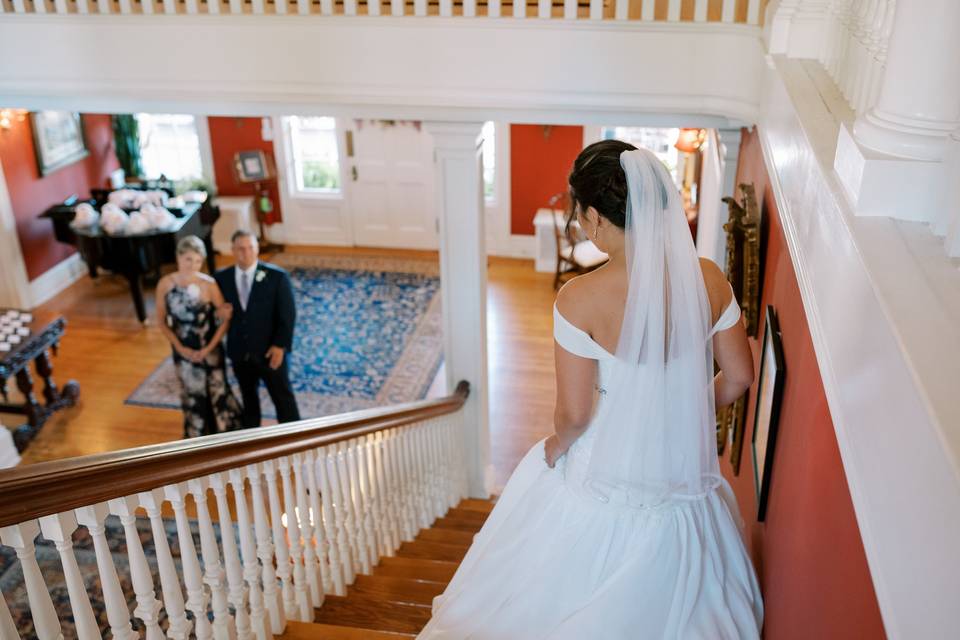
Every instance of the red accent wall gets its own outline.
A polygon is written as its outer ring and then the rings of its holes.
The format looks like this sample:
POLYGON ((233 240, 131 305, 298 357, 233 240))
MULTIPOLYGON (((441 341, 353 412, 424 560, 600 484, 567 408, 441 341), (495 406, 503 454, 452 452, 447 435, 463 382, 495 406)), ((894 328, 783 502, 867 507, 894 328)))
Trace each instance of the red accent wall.
MULTIPOLYGON (((756 132, 744 128, 736 183, 753 182, 762 209, 765 249, 761 311, 770 303, 776 310, 781 327, 786 373, 766 517, 763 523, 756 522, 756 498, 751 447, 756 383, 750 389, 739 477, 733 475, 727 451, 721 465, 736 494, 746 524, 747 544, 756 565, 765 600, 765 639, 772 640, 847 639, 881 639, 886 637, 849 491, 800 293, 756 132)), ((759 351, 764 329, 762 320, 757 340, 751 341, 759 374, 759 351)))
POLYGON ((533 219, 538 209, 546 206, 553 195, 567 189, 567 178, 576 157, 583 147, 583 126, 552 126, 547 129, 541 125, 514 125, 510 129, 511 180, 511 234, 534 234, 533 219))
POLYGON ((84 159, 42 177, 37 168, 29 116, 22 122, 14 121, 10 130, 0 130, 0 156, 16 222, 16 230, 30 281, 35 279, 74 253, 74 249, 55 240, 51 221, 38 217, 49 207, 75 194, 82 198, 89 197, 90 187, 107 187, 109 174, 119 167, 114 151, 110 115, 83 114, 82 118, 89 155, 84 159))
MULTIPOLYGON (((261 135, 262 117, 209 117, 208 121, 218 194, 234 196, 243 195, 254 195, 254 185, 241 183, 236 180, 233 164, 234 154, 239 151, 252 150, 263 150, 276 161, 273 142, 263 140, 261 135)), ((275 178, 264 183, 273 203, 273 211, 267 219, 268 223, 280 222, 282 218, 277 180, 275 178)))

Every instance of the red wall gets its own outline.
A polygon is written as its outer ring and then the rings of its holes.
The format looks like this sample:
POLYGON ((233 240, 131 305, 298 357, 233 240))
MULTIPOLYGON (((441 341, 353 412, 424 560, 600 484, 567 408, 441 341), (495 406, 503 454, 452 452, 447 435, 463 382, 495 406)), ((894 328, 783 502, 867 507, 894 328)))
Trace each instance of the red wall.
MULTIPOLYGON (((880 639, 886 637, 871 579, 801 298, 756 132, 744 129, 736 184, 753 182, 763 213, 764 257, 761 310, 772 303, 781 326, 786 373, 766 517, 764 523, 757 523, 751 445, 756 385, 751 386, 739 476, 733 476, 728 451, 721 466, 736 494, 746 524, 747 542, 759 574, 766 609, 764 637, 768 640, 880 639)), ((759 341, 752 341, 757 372, 759 368, 759 341)), ((763 320, 757 337, 762 340, 763 320)))
POLYGON ((109 173, 119 167, 114 151, 110 115, 84 114, 83 119, 87 147, 90 153, 85 159, 60 169, 44 177, 40 176, 37 168, 29 117, 22 122, 15 121, 9 130, 0 130, 0 157, 14 212, 18 237, 24 257, 28 276, 32 281, 74 253, 74 248, 54 240, 52 222, 38 217, 49 207, 75 194, 83 198, 89 197, 90 187, 108 187, 109 173))
MULTIPOLYGON (((217 189, 219 195, 254 195, 254 184, 239 183, 236 179, 233 167, 233 157, 236 152, 248 150, 262 150, 275 159, 273 141, 264 141, 261 136, 262 118, 256 117, 209 117, 208 120, 217 189)), ((273 203, 273 212, 267 219, 269 223, 282 221, 277 182, 276 178, 264 183, 273 203)))
POLYGON ((567 189, 567 179, 574 160, 583 147, 583 126, 551 126, 545 135, 545 127, 541 125, 511 125, 510 134, 511 176, 511 234, 534 234, 533 219, 538 209, 546 206, 553 195, 567 189))

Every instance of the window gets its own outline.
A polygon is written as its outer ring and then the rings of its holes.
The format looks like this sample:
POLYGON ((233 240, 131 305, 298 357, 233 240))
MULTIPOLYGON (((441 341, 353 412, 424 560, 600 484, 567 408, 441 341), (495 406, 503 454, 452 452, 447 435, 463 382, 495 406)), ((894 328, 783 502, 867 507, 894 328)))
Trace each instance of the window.
POLYGON ((340 193, 341 183, 335 119, 328 117, 306 117, 292 116, 286 119, 289 128, 290 146, 293 163, 296 191, 310 193, 340 193))
POLYGON ((183 114, 153 114, 141 113, 136 115, 139 132, 142 169, 146 178, 159 178, 162 174, 172 181, 188 181, 202 179, 203 171, 197 126, 194 116, 183 114))
POLYGON ((485 199, 488 201, 494 201, 496 196, 495 185, 495 124, 488 120, 483 126, 482 133, 483 137, 482 150, 484 190, 485 199))
POLYGON ((601 132, 601 139, 617 139, 648 149, 660 158, 675 180, 679 185, 677 172, 678 164, 678 151, 674 146, 679 134, 679 129, 673 128, 623 127, 604 127, 601 132))

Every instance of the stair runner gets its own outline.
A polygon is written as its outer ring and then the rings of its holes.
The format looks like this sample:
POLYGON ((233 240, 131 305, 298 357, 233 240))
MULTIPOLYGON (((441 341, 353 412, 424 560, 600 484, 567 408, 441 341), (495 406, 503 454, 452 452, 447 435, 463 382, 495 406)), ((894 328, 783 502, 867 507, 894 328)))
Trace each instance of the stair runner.
POLYGON ((435 521, 429 529, 423 529, 413 541, 403 543, 394 556, 382 558, 371 575, 359 575, 344 597, 326 595, 324 605, 318 609, 313 623, 289 621, 281 640, 396 640, 415 637, 430 619, 432 599, 442 593, 493 506, 492 501, 467 499, 435 521))

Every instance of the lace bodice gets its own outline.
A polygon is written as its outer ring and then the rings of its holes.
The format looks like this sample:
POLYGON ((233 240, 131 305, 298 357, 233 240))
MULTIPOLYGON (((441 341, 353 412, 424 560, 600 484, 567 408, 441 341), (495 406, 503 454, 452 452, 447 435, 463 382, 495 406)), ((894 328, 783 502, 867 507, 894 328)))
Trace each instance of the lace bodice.
MULTIPOLYGON (((605 382, 609 376, 610 369, 615 357, 591 338, 589 334, 566 320, 554 305, 553 311, 554 323, 554 337, 556 342, 567 351, 581 357, 598 361, 596 386, 599 392, 598 403, 602 402, 605 394, 605 382)), ((589 453, 596 435, 596 431, 591 424, 586 431, 571 447, 561 462, 565 478, 572 488, 579 489, 585 476, 589 459, 589 453)), ((741 311, 734 296, 710 331, 711 337, 718 332, 731 328, 740 319, 741 311)))

